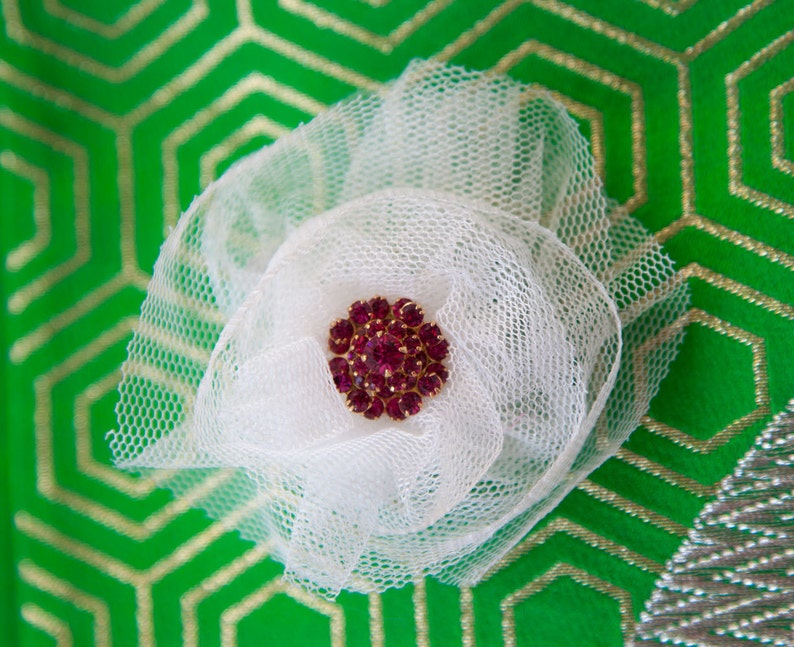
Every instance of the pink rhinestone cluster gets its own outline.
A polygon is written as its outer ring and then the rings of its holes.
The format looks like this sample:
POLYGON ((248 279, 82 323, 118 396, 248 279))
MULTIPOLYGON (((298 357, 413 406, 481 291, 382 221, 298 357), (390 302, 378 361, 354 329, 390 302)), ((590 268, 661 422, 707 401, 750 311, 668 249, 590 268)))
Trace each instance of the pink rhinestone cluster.
POLYGON ((399 421, 420 411, 423 396, 431 397, 437 395, 448 378, 448 371, 442 362, 448 355, 448 343, 435 322, 425 322, 423 308, 410 299, 402 298, 391 304, 385 298, 375 297, 367 301, 358 300, 348 308, 348 318, 335 321, 329 329, 329 348, 336 356, 328 362, 335 386, 340 393, 346 394, 348 409, 371 419, 377 419, 385 412, 391 419, 399 421))

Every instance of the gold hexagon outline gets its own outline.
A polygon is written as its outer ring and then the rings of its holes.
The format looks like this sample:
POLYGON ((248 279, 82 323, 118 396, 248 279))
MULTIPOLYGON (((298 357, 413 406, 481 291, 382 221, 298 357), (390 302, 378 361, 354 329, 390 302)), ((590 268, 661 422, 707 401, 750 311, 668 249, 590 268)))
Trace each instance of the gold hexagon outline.
POLYGON ((237 625, 252 612, 262 607, 276 595, 281 594, 285 595, 299 604, 328 618, 331 641, 331 647, 344 647, 345 641, 345 625, 344 612, 338 605, 312 595, 294 585, 288 583, 280 578, 276 578, 249 594, 239 602, 227 608, 221 615, 221 647, 231 647, 237 644, 237 625))
POLYGON ((34 233, 32 237, 20 243, 7 253, 5 264, 8 271, 19 271, 32 260, 45 250, 49 244, 52 236, 50 202, 51 189, 49 176, 44 168, 37 166, 9 149, 0 150, 0 168, 1 168, 33 185, 33 213, 34 233))
POLYGON ((166 229, 175 224, 180 212, 178 191, 179 179, 177 156, 178 149, 206 127, 220 114, 232 109, 247 97, 259 93, 309 114, 316 114, 325 109, 324 105, 310 97, 290 88, 259 72, 252 72, 225 90, 221 96, 216 98, 207 106, 169 132, 162 144, 162 162, 164 171, 163 188, 164 221, 166 229))
POLYGON ((352 21, 343 18, 311 2, 304 0, 278 0, 278 4, 283 10, 308 20, 321 29, 329 29, 341 36, 347 37, 387 55, 391 52, 433 18, 454 2, 454 0, 431 0, 421 9, 404 21, 385 36, 373 32, 352 21))
POLYGON ((725 76, 728 124, 727 128, 728 142, 728 185, 729 193, 757 206, 791 219, 794 218, 794 206, 782 200, 744 183, 743 170, 740 113, 741 113, 740 102, 739 83, 746 77, 755 72, 784 49, 794 42, 794 30, 789 30, 755 53, 736 68, 725 76))
POLYGON ((111 614, 105 601, 78 588, 68 581, 60 579, 28 559, 24 559, 19 563, 18 568, 20 579, 29 585, 89 614, 93 620, 94 643, 96 647, 111 647, 111 614))
POLYGON ((639 0, 644 4, 648 5, 652 8, 663 11, 666 14, 672 17, 677 17, 684 13, 693 7, 700 0, 639 0))
MULTIPOLYGON (((36 490, 47 500, 63 505, 97 523, 139 541, 145 540, 156 533, 177 517, 189 510, 193 503, 224 483, 231 476, 227 472, 217 471, 206 478, 183 496, 173 500, 140 522, 133 521, 121 513, 79 493, 61 486, 56 477, 53 443, 54 433, 52 411, 51 390, 60 380, 72 374, 73 370, 84 365, 93 357, 107 349, 129 334, 137 320, 134 316, 122 320, 61 363, 53 367, 34 381, 34 412, 35 430, 36 490)), ((108 486, 115 487, 115 483, 99 478, 108 486)))
POLYGON ((192 0, 192 6, 186 13, 160 33, 155 40, 143 45, 124 63, 117 67, 109 66, 27 29, 22 20, 18 5, 19 0, 7 0, 1 4, 7 34, 14 41, 23 46, 28 45, 43 53, 56 58, 71 66, 109 82, 120 83, 136 75, 165 52, 180 41, 208 16, 209 10, 205 0, 192 0))
POLYGON ((69 623, 39 606, 33 603, 24 603, 20 608, 20 615, 24 621, 33 627, 38 629, 54 640, 56 647, 73 647, 74 641, 72 632, 69 623))
POLYGON ((509 594, 500 601, 500 609, 502 617, 502 634, 505 647, 516 647, 515 621, 514 612, 516 605, 541 591, 556 580, 567 577, 573 580, 578 584, 589 588, 617 602, 620 613, 622 636, 628 636, 632 634, 635 624, 631 596, 627 591, 607 581, 600 579, 588 572, 566 563, 558 562, 541 576, 531 581, 516 591, 509 594))
POLYGON ((76 468, 79 473, 99 481, 136 499, 146 496, 156 489, 156 484, 149 478, 135 478, 124 472, 99 462, 93 456, 93 447, 89 412, 97 400, 116 388, 121 378, 120 370, 116 369, 88 385, 76 395, 73 419, 73 426, 75 434, 76 456, 76 468))
MULTIPOLYGON (((687 64, 720 42, 769 4, 773 0, 755 0, 740 9, 729 19, 721 23, 699 41, 690 46, 683 52, 676 52, 627 30, 614 26, 575 7, 556 0, 534 0, 533 5, 581 28, 601 35, 611 40, 626 44, 638 52, 676 67, 678 77, 679 132, 680 174, 682 185, 682 218, 695 212, 695 187, 692 130, 691 89, 687 64)), ((439 59, 449 60, 468 47, 518 7, 524 4, 524 0, 506 0, 471 28, 462 33, 438 54, 439 59)))
POLYGON ((794 77, 774 88, 769 94, 770 106, 770 134, 772 154, 772 166, 790 175, 794 175, 794 161, 787 158, 784 150, 785 134, 783 126, 783 108, 782 103, 786 95, 794 91, 794 77))
POLYGON ((50 526, 27 511, 18 511, 14 517, 14 524, 19 531, 53 549, 80 561, 119 582, 134 587, 136 602, 136 624, 138 632, 138 646, 143 647, 154 647, 154 623, 152 589, 153 585, 190 560, 232 529, 264 502, 264 496, 247 501, 220 520, 213 522, 209 527, 190 537, 168 555, 141 572, 109 554, 75 539, 50 526))
POLYGON ((182 633, 183 647, 198 647, 199 637, 198 607, 204 600, 225 587, 238 577, 266 559, 270 552, 270 546, 266 544, 257 544, 244 554, 236 558, 219 569, 180 596, 180 614, 182 625, 182 633))
POLYGON ((218 177, 217 170, 218 166, 232 155, 238 149, 254 138, 260 136, 264 136, 272 140, 276 139, 288 133, 290 130, 262 115, 257 115, 241 126, 200 156, 199 161, 199 178, 201 190, 205 189, 210 183, 218 177))
POLYGON ((632 185, 633 195, 629 197, 624 206, 629 211, 633 211, 647 202, 647 176, 645 134, 644 102, 640 86, 634 82, 616 75, 609 71, 538 41, 533 39, 524 41, 517 47, 506 54, 493 66, 492 70, 499 73, 505 73, 530 56, 535 55, 553 64, 566 69, 576 75, 582 76, 593 82, 607 87, 612 91, 628 97, 631 103, 631 122, 630 127, 632 146, 632 185))
POLYGON ((648 430, 692 451, 704 454, 710 453, 721 447, 754 423, 762 419, 770 413, 770 406, 765 345, 763 338, 754 334, 698 308, 692 308, 685 315, 662 330, 638 348, 635 360, 635 373, 640 370, 639 365, 652 350, 691 323, 703 325, 750 348, 752 353, 752 372, 753 376, 755 409, 733 421, 705 440, 698 439, 678 429, 647 416, 643 416, 642 423, 648 430))
POLYGON ((75 249, 71 257, 48 269, 37 277, 11 294, 8 300, 8 310, 13 314, 20 314, 34 301, 45 294, 56 285, 90 261, 92 256, 89 187, 88 155, 83 147, 29 120, 6 108, 0 108, 0 125, 14 132, 37 142, 69 159, 74 170, 74 183, 72 189, 75 211, 73 224, 75 240, 75 249))
POLYGON ((66 6, 59 0, 43 0, 43 9, 50 15, 60 19, 72 25, 85 30, 109 40, 116 39, 124 35, 136 27, 152 13, 168 0, 141 0, 129 7, 118 17, 109 24, 96 19, 82 12, 66 6))

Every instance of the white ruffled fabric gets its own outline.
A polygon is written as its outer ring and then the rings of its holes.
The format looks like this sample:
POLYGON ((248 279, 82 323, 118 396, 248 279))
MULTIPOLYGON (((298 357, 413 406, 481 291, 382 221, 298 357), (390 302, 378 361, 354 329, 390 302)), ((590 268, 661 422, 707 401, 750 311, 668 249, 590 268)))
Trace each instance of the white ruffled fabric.
POLYGON ((162 248, 123 371, 118 409, 119 429, 110 436, 117 465, 149 473, 255 541, 267 543, 290 579, 331 598, 343 589, 377 592, 429 574, 451 583, 473 585, 578 482, 613 453, 637 425, 675 353, 688 296, 671 263, 639 224, 606 201, 584 138, 563 108, 543 92, 511 80, 420 61, 379 94, 361 94, 342 102, 273 145, 240 161, 195 201, 162 248), (327 342, 329 325, 354 301, 378 296, 416 299, 450 342, 449 379, 439 394, 406 421, 370 420, 349 411, 330 378, 327 342))

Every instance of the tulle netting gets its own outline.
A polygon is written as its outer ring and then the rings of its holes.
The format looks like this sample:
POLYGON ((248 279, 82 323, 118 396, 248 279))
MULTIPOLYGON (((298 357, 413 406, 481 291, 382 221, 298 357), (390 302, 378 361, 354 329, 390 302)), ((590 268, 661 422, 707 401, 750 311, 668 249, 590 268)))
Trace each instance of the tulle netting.
POLYGON ((577 483, 615 452, 639 422, 673 358, 682 333, 687 294, 670 261, 642 226, 605 197, 586 142, 563 107, 540 90, 511 80, 420 61, 381 92, 355 95, 268 147, 240 161, 194 201, 162 248, 123 370, 117 429, 109 437, 117 465, 146 473, 252 540, 266 543, 291 580, 330 598, 343 589, 376 593, 428 574, 459 586, 476 584, 577 483), (368 420, 347 410, 328 373, 328 325, 354 301, 375 296, 414 298, 443 330, 450 344, 449 380, 440 393, 406 421, 368 420))

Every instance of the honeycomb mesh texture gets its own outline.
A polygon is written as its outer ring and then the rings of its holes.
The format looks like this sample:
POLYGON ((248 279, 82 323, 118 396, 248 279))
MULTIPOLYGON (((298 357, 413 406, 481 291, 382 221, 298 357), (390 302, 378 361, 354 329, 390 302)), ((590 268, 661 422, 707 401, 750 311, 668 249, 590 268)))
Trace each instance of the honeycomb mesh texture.
POLYGON ((286 578, 331 598, 343 589, 376 593, 429 574, 451 584, 473 585, 584 477, 614 453, 639 422, 676 352, 688 296, 670 261, 641 225, 606 199, 586 142, 565 109, 541 90, 512 81, 431 62, 416 62, 380 93, 360 94, 340 103, 276 143, 240 161, 194 201, 162 248, 123 370, 117 428, 109 437, 117 466, 147 474, 255 542, 267 542, 274 557, 284 563, 286 578), (327 328, 354 300, 376 296, 414 298, 442 329, 450 344, 449 379, 439 395, 406 421, 370 420, 348 411, 328 372, 327 328))

